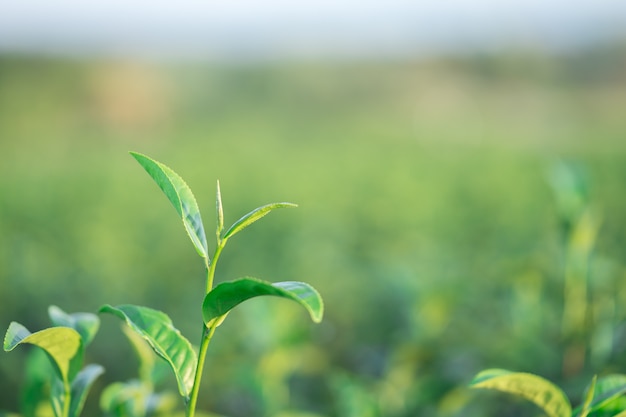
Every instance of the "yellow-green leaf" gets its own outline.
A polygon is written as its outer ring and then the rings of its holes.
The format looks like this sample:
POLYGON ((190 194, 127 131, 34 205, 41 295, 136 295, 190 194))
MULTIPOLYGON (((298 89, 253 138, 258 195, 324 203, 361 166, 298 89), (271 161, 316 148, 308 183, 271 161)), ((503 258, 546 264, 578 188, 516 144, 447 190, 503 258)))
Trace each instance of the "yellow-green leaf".
POLYGON ((8 352, 12 350, 17 346, 24 343, 33 344, 43 349, 49 356, 53 362, 61 380, 67 383, 75 376, 82 361, 82 356, 83 350, 80 335, 73 329, 66 327, 53 327, 32 333, 23 326, 16 322, 12 322, 9 327, 5 335, 4 344, 4 350, 8 352))
POLYGON ((571 417, 572 412, 570 403, 562 390, 548 380, 533 374, 525 373, 518 373, 500 369, 489 369, 478 374, 469 385, 474 388, 483 388, 492 389, 520 396, 532 402, 538 406, 550 417, 571 417))

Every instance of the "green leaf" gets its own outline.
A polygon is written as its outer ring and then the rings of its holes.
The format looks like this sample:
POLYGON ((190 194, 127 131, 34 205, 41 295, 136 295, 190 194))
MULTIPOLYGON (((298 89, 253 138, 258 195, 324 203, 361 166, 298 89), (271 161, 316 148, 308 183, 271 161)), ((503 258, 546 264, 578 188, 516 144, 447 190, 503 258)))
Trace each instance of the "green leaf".
POLYGON ((122 417, 168 416, 170 416, 172 411, 176 407, 177 398, 172 392, 158 393, 154 393, 144 384, 136 380, 132 380, 124 383, 115 383, 106 387, 100 398, 100 406, 107 416, 122 417))
POLYGON ((225 233, 223 239, 226 240, 258 220, 266 215, 271 211, 276 209, 283 208, 297 207, 297 205, 292 203, 282 202, 284 203, 274 203, 262 206, 248 213, 241 218, 230 227, 225 233))
POLYGON ((51 375, 55 373, 54 367, 45 351, 41 349, 32 349, 28 354, 25 362, 24 379, 20 397, 20 411, 24 417, 35 417, 37 409, 45 403, 49 402, 49 398, 47 386, 51 375))
POLYGON ((594 398, 596 389, 597 377, 598 376, 594 375, 593 379, 585 391, 583 405, 582 403, 580 414, 577 413, 577 409, 573 411, 573 414, 577 414, 581 417, 587 417, 587 416, 591 410, 592 402, 594 398))
POLYGON ((261 296, 277 296, 295 301, 304 307, 309 313, 313 321, 318 323, 322 320, 323 312, 323 302, 321 296, 313 287, 306 283, 289 281, 285 282, 271 283, 252 278, 243 278, 235 281, 222 283, 218 285, 208 293, 203 302, 203 317, 205 324, 210 325, 212 320, 219 319, 240 303, 254 297, 261 296))
POLYGON ((68 314, 66 313, 58 307, 53 305, 48 308, 49 316, 54 326, 69 327, 77 331, 80 335, 84 346, 89 345, 95 336, 99 328, 100 321, 97 315, 90 313, 78 313, 68 314))
POLYGON ((525 373, 516 373, 499 369, 489 369, 478 374, 469 385, 474 388, 483 388, 492 389, 517 395, 522 397, 534 403, 538 406, 550 417, 570 417, 572 412, 570 402, 560 388, 556 386, 549 381, 536 375, 525 373))
POLYGON ((206 237, 197 203, 190 189, 183 179, 171 169, 165 165, 146 156, 135 152, 129 152, 154 180, 172 204, 182 219, 185 228, 193 244, 200 255, 208 261, 209 258, 206 237))
MULTIPOLYGON (((601 409, 614 400, 626 393, 626 375, 618 374, 612 374, 597 379, 593 392, 593 397, 588 407, 588 413, 593 413, 593 412, 601 409)), ((577 415, 585 408, 585 407, 578 407, 572 412, 577 415)), ((585 392, 589 392, 590 388, 585 392)))
POLYGON ((130 305, 123 305, 115 307, 106 305, 100 308, 100 312, 111 313, 125 320, 127 324, 145 340, 158 355, 167 361, 174 373, 177 381, 180 394, 186 399, 189 397, 194 381, 197 362, 196 355, 190 343, 174 326, 170 318, 165 314, 159 311, 145 307, 130 305))
POLYGON ((52 409, 54 413, 55 417, 63 417, 63 410, 67 400, 64 382, 56 375, 53 375, 50 382, 51 385, 50 390, 50 401, 52 409))
POLYGON ((127 325, 123 325, 122 330, 129 340, 135 351, 139 360, 139 377, 143 383, 151 385, 153 384, 153 375, 152 375, 155 364, 156 357, 151 347, 144 339, 144 338, 135 332, 127 325))
POLYGON ((55 369, 62 381, 69 383, 77 372, 82 362, 83 348, 79 333, 73 329, 66 327, 56 327, 45 329, 31 334, 24 326, 16 322, 12 322, 9 327, 5 335, 4 344, 4 350, 8 352, 12 350, 17 346, 24 343, 33 344, 43 349, 49 356, 55 365, 55 369))
POLYGON ((163 380, 166 375, 169 375, 169 364, 165 361, 158 360, 153 349, 144 339, 127 325, 123 323, 122 330, 129 340, 139 360, 139 377, 142 383, 148 387, 153 387, 163 380))
POLYGON ((626 410, 624 411, 623 411, 613 416, 614 417, 626 417, 626 410))
POLYGON ((71 397, 69 417, 79 417, 84 405, 88 393, 94 381, 104 372, 104 368, 99 365, 94 364, 90 364, 78 373, 71 385, 71 397))
POLYGON ((149 394, 145 386, 138 381, 133 381, 126 383, 114 383, 106 387, 103 391, 100 398, 100 406, 107 416, 124 417, 143 417, 146 415, 145 404, 149 394))

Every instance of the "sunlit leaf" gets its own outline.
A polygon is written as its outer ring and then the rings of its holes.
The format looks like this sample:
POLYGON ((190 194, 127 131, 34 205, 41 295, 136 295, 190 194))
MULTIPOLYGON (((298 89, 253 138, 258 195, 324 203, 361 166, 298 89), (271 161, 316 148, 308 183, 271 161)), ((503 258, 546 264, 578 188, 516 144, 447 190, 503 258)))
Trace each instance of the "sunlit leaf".
POLYGON ((499 369, 489 369, 478 374, 469 385, 474 388, 483 388, 492 389, 520 396, 532 402, 538 406, 550 417, 570 417, 572 412, 570 403, 562 390, 549 381, 536 375, 525 373, 517 373, 499 369))
POLYGON ((165 314, 157 310, 133 305, 123 305, 115 307, 106 304, 99 311, 113 314, 125 320, 127 324, 145 340, 157 354, 168 362, 175 375, 180 393, 184 398, 188 398, 194 381, 197 362, 196 355, 190 343, 174 326, 170 318, 165 314))
POLYGON ((12 322, 9 327, 5 335, 4 346, 4 351, 10 351, 20 344, 26 343, 35 345, 43 349, 53 361, 56 370, 63 381, 68 382, 74 377, 80 367, 82 360, 83 349, 79 333, 73 329, 66 327, 55 327, 42 330, 38 332, 32 333, 23 326, 16 322, 12 322))
POLYGON ((54 326, 70 327, 77 331, 80 335, 84 346, 90 344, 99 329, 100 321, 97 315, 90 313, 76 313, 68 314, 56 306, 50 306, 48 310, 49 316, 54 326))
POLYGON ((208 260, 208 253, 206 237, 199 209, 195 198, 191 190, 181 177, 171 169, 165 165, 146 156, 135 152, 131 152, 132 155, 152 178, 167 197, 181 217, 185 228, 193 244, 200 255, 204 258, 208 260))
POLYGON ((79 417, 84 405, 88 393, 92 385, 97 378, 99 376, 104 372, 104 368, 99 365, 94 364, 90 364, 80 371, 72 382, 71 387, 71 393, 70 412, 69 417, 79 417))
MULTIPOLYGON (((618 374, 612 374, 597 379, 593 392, 593 397, 588 407, 588 412, 591 413, 595 411, 600 410, 619 397, 626 393, 626 375, 618 374)), ((572 412, 577 415, 581 413, 584 409, 582 406, 577 408, 572 412)), ((586 391, 589 392, 589 387, 586 391)))
POLYGON ((266 215, 271 211, 276 209, 283 208, 297 207, 296 204, 284 202, 285 203, 274 203, 262 206, 248 213, 241 218, 232 225, 224 234, 223 239, 226 240, 258 220, 266 215))
POLYGON ((203 302, 203 315, 204 321, 208 326, 213 319, 218 319, 226 314, 233 308, 244 301, 257 296, 277 296, 295 301, 304 307, 309 313, 314 322, 321 322, 323 314, 323 302, 321 296, 313 287, 306 283, 289 281, 285 282, 271 283, 252 278, 244 278, 219 284, 208 293, 203 302))

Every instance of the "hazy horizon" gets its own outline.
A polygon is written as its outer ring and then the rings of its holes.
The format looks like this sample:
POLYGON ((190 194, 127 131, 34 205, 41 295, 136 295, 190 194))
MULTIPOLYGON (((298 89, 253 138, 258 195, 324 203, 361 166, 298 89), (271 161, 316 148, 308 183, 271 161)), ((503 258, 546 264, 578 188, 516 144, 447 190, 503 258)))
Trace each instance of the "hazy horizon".
POLYGON ((540 1, 510 2, 452 0, 447 2, 415 2, 396 0, 386 2, 364 1, 297 3, 275 0, 261 4, 248 0, 237 0, 226 3, 186 0, 177 3, 137 1, 129 3, 118 0, 107 2, 81 2, 77 0, 62 0, 51 3, 40 0, 27 0, 0 5, 0 52, 8 52, 61 55, 120 55, 212 59, 268 59, 288 57, 305 58, 370 57, 387 58, 497 50, 505 48, 530 48, 556 52, 614 39, 626 39, 626 2, 612 1, 579 1, 574 4, 560 0, 546 4, 540 1))

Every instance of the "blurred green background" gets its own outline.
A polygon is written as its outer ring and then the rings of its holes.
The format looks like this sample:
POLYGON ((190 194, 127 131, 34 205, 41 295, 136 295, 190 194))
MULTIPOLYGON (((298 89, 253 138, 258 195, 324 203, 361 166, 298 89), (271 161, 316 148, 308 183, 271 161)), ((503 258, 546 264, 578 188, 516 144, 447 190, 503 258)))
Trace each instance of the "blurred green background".
MULTIPOLYGON (((215 183, 220 180, 227 224, 265 202, 292 201, 300 208, 273 213, 230 242, 220 261, 217 282, 248 275, 268 280, 303 280, 317 287, 325 299, 326 313, 323 323, 314 326, 300 309, 286 301, 257 299, 237 309, 220 328, 210 350, 199 407, 229 416, 371 417, 536 415, 536 409, 509 397, 465 388, 475 373, 486 367, 498 367, 537 373, 562 385, 575 402, 593 373, 626 372, 626 217, 626 47, 618 42, 560 54, 518 51, 396 61, 288 61, 248 64, 151 61, 105 58, 88 60, 8 54, 0 55, 0 329, 15 319, 33 331, 49 326, 46 310, 51 303, 69 311, 96 311, 103 304, 135 303, 166 311, 191 342, 197 343, 204 278, 202 265, 170 204, 126 151, 140 151, 170 166, 188 181, 199 203, 207 230, 213 230, 215 183)), ((116 319, 103 315, 101 330, 87 354, 87 361, 103 364, 107 370, 91 394, 86 415, 98 415, 97 395, 107 383, 136 377, 138 365, 116 319)), ((17 411, 25 352, 0 355, 0 408, 17 411)))

